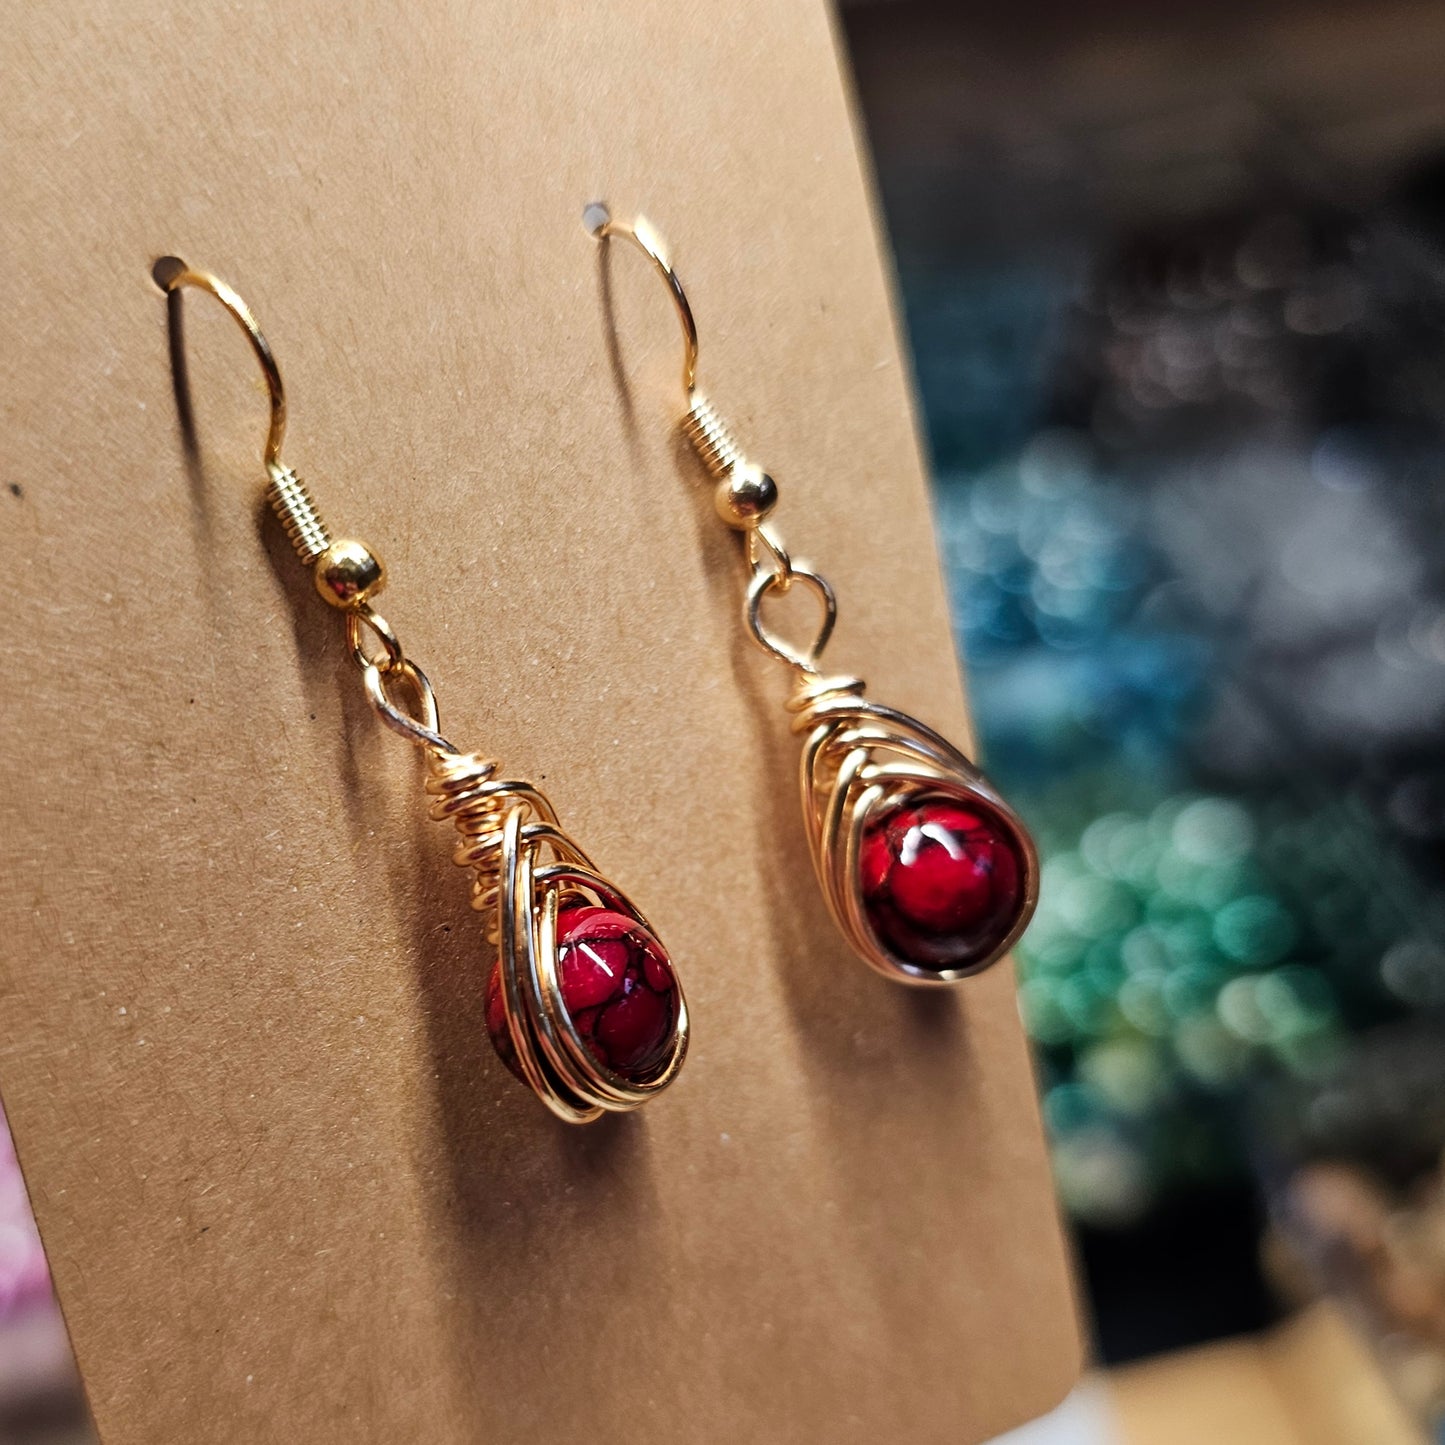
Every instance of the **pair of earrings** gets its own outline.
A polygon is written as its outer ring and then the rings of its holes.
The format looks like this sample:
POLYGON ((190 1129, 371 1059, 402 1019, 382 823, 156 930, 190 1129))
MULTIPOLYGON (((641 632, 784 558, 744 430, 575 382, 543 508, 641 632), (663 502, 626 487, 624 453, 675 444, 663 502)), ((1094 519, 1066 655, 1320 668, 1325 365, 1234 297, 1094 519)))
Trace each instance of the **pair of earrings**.
MULTIPOLYGON (((508 1068, 559 1117, 574 1124, 638 1107, 670 1083, 685 1060, 689 1013, 671 959, 647 919, 562 828, 552 805, 534 784, 500 772, 496 761, 456 748, 441 731, 434 689, 372 602, 387 581, 383 563, 364 542, 333 538, 301 479, 280 460, 287 413, 279 368, 253 314, 238 294, 217 277, 170 256, 155 263, 152 276, 174 304, 187 286, 212 294, 241 326, 260 364, 270 396, 271 418, 264 453, 268 499, 325 601, 340 612, 367 698, 384 724, 417 746, 424 756, 431 817, 454 825, 461 838, 453 860, 473 873, 472 904, 485 915, 496 958, 486 986, 486 1021, 494 1046, 508 1068)), ((640 247, 664 280, 680 320, 684 341, 682 429, 716 484, 716 512, 742 538, 747 577, 743 620, 755 642, 794 671, 791 731, 802 737, 801 782, 805 828, 816 873, 834 921, 863 960, 888 978, 912 984, 949 984, 981 971, 1003 956, 1025 929, 1037 899, 1038 865, 1031 838, 1015 814, 963 752, 914 718, 867 700, 858 677, 822 674, 819 664, 836 622, 836 595, 824 575, 790 553, 769 521, 779 498, 775 481, 745 458, 717 411, 696 389, 698 334, 685 291, 658 238, 641 219, 627 226, 594 204, 583 219, 599 243, 618 238, 640 247), (797 585, 816 594, 823 618, 811 645, 797 648, 768 627, 763 604, 797 585)))

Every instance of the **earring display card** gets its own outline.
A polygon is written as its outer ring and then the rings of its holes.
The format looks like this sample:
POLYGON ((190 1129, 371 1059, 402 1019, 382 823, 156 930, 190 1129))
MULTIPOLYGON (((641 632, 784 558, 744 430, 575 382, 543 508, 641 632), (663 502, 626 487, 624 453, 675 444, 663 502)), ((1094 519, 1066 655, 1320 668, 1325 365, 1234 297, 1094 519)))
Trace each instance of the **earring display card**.
POLYGON ((744 639, 737 551, 675 429, 681 405, 676 321, 645 262, 589 240, 580 213, 594 197, 649 216, 668 238, 699 315, 707 390, 782 488, 779 529, 837 585, 842 610, 829 661, 867 677, 871 694, 963 738, 965 721, 888 278, 826 9, 818 4, 445 4, 258 0, 243 8, 81 1, 12 7, 6 25, 0 467, 7 656, 0 803, 0 1085, 102 1441, 114 1445, 178 1441, 979 1441, 1046 1409, 1073 1380, 1080 1347, 1009 967, 945 993, 892 987, 857 961, 831 925, 805 854, 784 671, 744 639), (183 447, 154 259, 169 252, 220 272, 253 304, 277 351, 291 403, 288 455, 337 527, 372 543, 391 568, 384 610, 437 688, 447 735, 543 782, 565 825, 656 923, 686 981, 695 1042, 677 1085, 640 1113, 573 1130, 554 1121, 491 1054, 482 1001, 488 954, 445 828, 427 819, 418 757, 368 710, 338 627, 261 505, 265 396, 244 340, 213 301, 188 297, 183 324, 199 450, 183 447))

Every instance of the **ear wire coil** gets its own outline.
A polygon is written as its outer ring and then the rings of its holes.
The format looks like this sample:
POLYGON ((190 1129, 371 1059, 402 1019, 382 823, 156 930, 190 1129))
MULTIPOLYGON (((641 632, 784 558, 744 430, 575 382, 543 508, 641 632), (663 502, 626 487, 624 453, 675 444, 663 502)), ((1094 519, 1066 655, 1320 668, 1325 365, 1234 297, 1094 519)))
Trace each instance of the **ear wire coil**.
POLYGON ((682 422, 683 431, 710 474, 717 479, 723 479, 745 460, 728 427, 709 401, 704 397, 694 394, 689 409, 682 422))
POLYGON ((327 549, 332 539, 305 485, 291 468, 275 464, 270 469, 270 479, 266 492, 266 497, 282 524, 293 547, 303 564, 310 565, 327 549))

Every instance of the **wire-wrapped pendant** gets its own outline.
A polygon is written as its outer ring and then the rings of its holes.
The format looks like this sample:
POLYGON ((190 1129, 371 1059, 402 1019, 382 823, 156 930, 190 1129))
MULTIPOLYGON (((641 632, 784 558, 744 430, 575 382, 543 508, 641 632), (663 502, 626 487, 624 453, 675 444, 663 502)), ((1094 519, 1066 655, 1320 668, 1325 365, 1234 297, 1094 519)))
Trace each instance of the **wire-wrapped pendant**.
POLYGON ((479 756, 432 750, 426 787, 433 796, 432 817, 453 822, 464 839, 453 860, 475 871, 472 906, 488 916, 488 936, 498 951, 485 994, 488 1029, 499 1056, 562 1120, 588 1123, 604 1112, 638 1108, 671 1081, 684 1061, 689 1028, 686 1004, 671 961, 648 921, 560 827, 552 805, 531 782, 496 777, 496 764, 479 756))
POLYGON ((857 952, 884 976, 917 984, 951 983, 987 968, 1005 954, 1026 927, 1038 899, 1038 861, 1032 841, 1019 819, 969 759, 939 734, 907 715, 866 700, 860 679, 804 675, 790 704, 793 731, 805 737, 801 762, 803 813, 814 866, 832 915, 857 952))

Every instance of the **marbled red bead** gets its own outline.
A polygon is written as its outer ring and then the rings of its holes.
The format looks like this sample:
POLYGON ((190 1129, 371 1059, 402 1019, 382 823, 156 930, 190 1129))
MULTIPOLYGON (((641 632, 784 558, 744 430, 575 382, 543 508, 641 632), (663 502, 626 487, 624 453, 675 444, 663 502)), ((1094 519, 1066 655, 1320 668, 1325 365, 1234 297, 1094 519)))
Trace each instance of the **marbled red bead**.
POLYGON ((1012 930, 1025 904, 1027 864, 1015 829, 983 801, 931 793, 891 806, 864 824, 859 863, 864 911, 873 930, 887 950, 906 963, 936 971, 969 968, 994 952, 1012 930))
MULTIPOLYGON (((616 911, 589 904, 572 904, 559 911, 556 933, 559 982, 563 1003, 577 1032, 598 1062, 632 1082, 647 1081, 665 1064, 676 1042, 681 1000, 669 956, 658 940, 633 918, 616 911)), ((492 972, 486 999, 486 1024, 499 1056, 516 1075, 522 1077, 507 1028, 499 964, 492 972)))
POLYGON ((561 993, 575 1027, 595 1057, 607 1068, 635 1082, 647 1079, 666 1062, 676 1039, 680 999, 670 959, 657 938, 626 914, 586 904, 564 909, 559 915, 557 931, 561 993))

